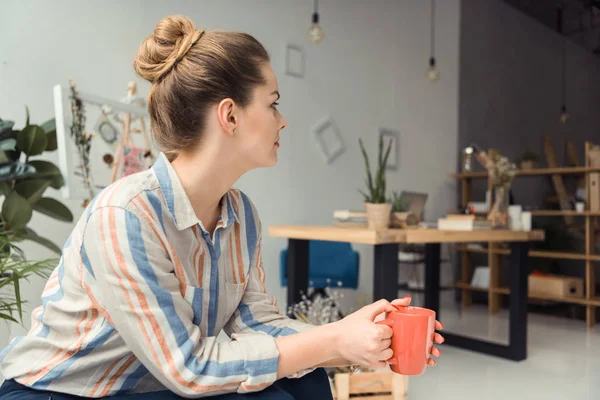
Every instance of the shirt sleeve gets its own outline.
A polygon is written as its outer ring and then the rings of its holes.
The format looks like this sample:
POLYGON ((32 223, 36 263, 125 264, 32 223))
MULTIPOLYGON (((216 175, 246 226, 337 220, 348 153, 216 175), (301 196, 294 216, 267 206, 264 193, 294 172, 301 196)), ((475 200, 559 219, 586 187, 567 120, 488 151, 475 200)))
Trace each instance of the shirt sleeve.
MULTIPOLYGON (((260 236, 260 222, 256 221, 259 231, 259 237, 254 256, 248 273, 246 289, 238 307, 223 329, 230 336, 241 333, 265 333, 273 337, 285 336, 313 329, 315 326, 288 317, 282 314, 277 306, 275 298, 267 293, 265 282, 265 272, 263 266, 261 253, 262 247, 262 240, 260 236)), ((297 372, 287 378, 299 378, 311 372, 316 368, 311 368, 297 372)))
POLYGON ((168 389, 182 397, 197 398, 231 392, 244 393, 262 390, 276 381, 279 355, 273 336, 263 333, 233 335, 232 340, 218 343, 216 337, 202 337, 199 327, 193 323, 193 311, 191 305, 184 299, 185 288, 175 274, 173 265, 166 249, 167 243, 160 226, 153 221, 118 207, 103 207, 93 212, 88 220, 82 246, 82 257, 86 257, 85 264, 90 270, 88 286, 98 302, 102 305, 109 321, 141 363, 168 389))

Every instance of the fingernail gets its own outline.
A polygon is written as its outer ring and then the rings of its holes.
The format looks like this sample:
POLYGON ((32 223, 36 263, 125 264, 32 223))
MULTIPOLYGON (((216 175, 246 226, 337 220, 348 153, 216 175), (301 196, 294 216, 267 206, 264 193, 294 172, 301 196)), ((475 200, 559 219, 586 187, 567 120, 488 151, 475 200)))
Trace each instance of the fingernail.
POLYGON ((411 296, 406 296, 402 297, 403 300, 407 299, 411 299, 411 296))

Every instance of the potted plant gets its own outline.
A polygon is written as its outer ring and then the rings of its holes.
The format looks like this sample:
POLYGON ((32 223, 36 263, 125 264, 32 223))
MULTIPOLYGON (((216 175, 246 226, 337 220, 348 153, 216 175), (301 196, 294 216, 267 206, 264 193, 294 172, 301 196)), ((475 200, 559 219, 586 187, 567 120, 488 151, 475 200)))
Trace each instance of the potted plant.
POLYGON ((520 160, 520 169, 523 170, 528 170, 533 169, 536 167, 536 163, 540 160, 537 154, 531 151, 526 151, 521 155, 520 160))
POLYGON ((391 139, 384 153, 383 150, 383 138, 380 136, 379 140, 377 166, 374 177, 371 174, 369 159, 361 139, 359 139, 359 143, 364 159, 367 177, 366 178, 367 192, 360 190, 359 191, 364 197, 367 216, 367 221, 369 229, 384 229, 389 227, 392 207, 392 203, 387 200, 385 194, 386 190, 385 171, 385 166, 391 150, 391 139))
POLYGON ((48 187, 59 189, 64 185, 64 180, 58 167, 52 163, 41 159, 32 159, 48 151, 56 150, 56 138, 55 121, 52 119, 40 126, 30 123, 27 107, 25 126, 19 130, 14 129, 14 121, 0 120, 0 196, 3 200, 0 215, 0 290, 4 289, 0 295, 0 319, 15 320, 13 314, 16 309, 21 317, 21 301, 19 289, 19 280, 26 279, 33 274, 45 276, 47 271, 56 264, 55 260, 37 261, 28 261, 17 243, 27 240, 35 242, 60 255, 62 250, 50 240, 39 235, 27 226, 35 211, 60 221, 73 222, 73 215, 65 205, 51 197, 44 197, 44 193, 48 187), (14 297, 6 297, 7 286, 14 286, 14 297))
POLYGON ((418 225, 419 220, 417 216, 409 212, 410 206, 410 201, 407 196, 406 196, 401 193, 394 191, 391 199, 392 207, 391 226, 395 228, 405 228, 408 226, 413 226, 418 225))

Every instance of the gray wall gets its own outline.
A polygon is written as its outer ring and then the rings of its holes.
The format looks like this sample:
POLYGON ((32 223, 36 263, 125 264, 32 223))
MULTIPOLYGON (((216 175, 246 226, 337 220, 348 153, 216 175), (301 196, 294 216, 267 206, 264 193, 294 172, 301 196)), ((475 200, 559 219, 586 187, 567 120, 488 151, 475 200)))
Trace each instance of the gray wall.
MULTIPOLYGON (((425 214, 433 220, 454 206, 455 182, 447 177, 455 169, 458 119, 458 61, 460 0, 438 1, 437 51, 442 80, 433 86, 424 79, 429 53, 429 2, 418 0, 389 1, 325 0, 321 2, 321 15, 326 37, 321 46, 310 46, 306 40, 313 1, 278 0, 244 1, 104 1, 100 2, 4 0, 0 19, 0 116, 23 123, 23 104, 30 105, 33 121, 43 121, 53 115, 52 88, 56 83, 66 85, 69 76, 77 82, 80 90, 117 99, 123 98, 129 80, 137 80, 144 96, 149 86, 135 78, 131 63, 139 45, 162 16, 178 13, 188 15, 200 26, 246 31, 256 36, 270 51, 282 94, 281 109, 290 125, 282 134, 280 161, 275 168, 250 172, 237 186, 248 193, 258 207, 265 231, 272 224, 328 224, 335 208, 362 208, 362 199, 356 190, 363 186, 363 165, 358 146, 358 137, 364 137, 369 153, 374 157, 379 125, 401 131, 400 169, 388 173, 389 188, 425 191, 431 195, 425 214), (310 126, 325 115, 332 115, 341 131, 348 150, 329 167, 322 162, 309 131, 310 126), (283 50, 287 40, 303 45, 306 52, 306 74, 303 80, 284 75, 283 50)), ((287 241, 266 237, 264 256, 268 290, 276 295, 279 304, 284 304, 284 291, 279 287, 278 254, 287 241)), ((372 284, 372 249, 367 246, 356 246, 361 254, 360 286, 357 295, 347 295, 349 307, 360 294, 370 296, 372 284)), ((48 233, 60 244, 66 239, 72 226, 35 215, 32 228, 48 233)), ((39 305, 43 282, 35 280, 24 289, 31 309, 39 305)), ((40 257, 49 256, 42 248, 31 244, 27 253, 40 257)), ((80 201, 69 201, 76 218, 81 212, 80 201)), ((0 347, 9 339, 0 323, 0 347)), ((23 333, 23 328, 13 325, 11 336, 23 333)), ((29 328, 29 314, 24 325, 29 328)))
MULTIPOLYGON (((460 97, 459 114, 459 143, 460 149, 473 141, 485 148, 495 147, 515 161, 526 148, 541 155, 545 166, 542 136, 550 133, 558 161, 562 166, 566 163, 564 146, 568 137, 572 139, 578 152, 580 164, 583 162, 584 144, 586 140, 600 142, 600 114, 598 108, 600 101, 600 58, 567 41, 566 61, 567 79, 567 105, 571 118, 566 125, 559 122, 561 102, 561 65, 562 37, 545 26, 499 0, 464 0, 461 5, 460 97)), ((542 203, 543 196, 555 194, 549 177, 522 177, 514 181, 513 194, 517 203, 545 208, 550 207, 542 203)), ((555 250, 564 249, 581 251, 581 243, 554 239, 557 235, 552 232, 555 250)), ((560 271, 582 276, 584 263, 560 264, 560 271)), ((535 218, 534 223, 544 227, 561 221, 555 217, 535 218)), ((484 200, 483 181, 475 185, 476 200, 484 200)), ((547 267, 551 261, 535 260, 538 265, 547 267)), ((577 182, 567 177, 566 184, 572 187, 577 182)))

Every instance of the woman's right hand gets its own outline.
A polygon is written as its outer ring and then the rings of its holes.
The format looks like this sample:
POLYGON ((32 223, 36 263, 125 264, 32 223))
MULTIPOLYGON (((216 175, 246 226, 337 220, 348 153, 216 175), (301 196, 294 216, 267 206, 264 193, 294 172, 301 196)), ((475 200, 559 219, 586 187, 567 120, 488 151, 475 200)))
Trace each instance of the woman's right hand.
POLYGON ((366 306, 349 315, 341 320, 332 324, 337 334, 337 341, 336 350, 338 357, 349 361, 354 364, 359 364, 373 369, 387 367, 386 361, 392 357, 393 353, 390 347, 393 330, 388 326, 383 324, 375 324, 374 319, 380 314, 386 312, 391 312, 396 310, 392 304, 386 300, 382 299, 372 304, 366 306))

